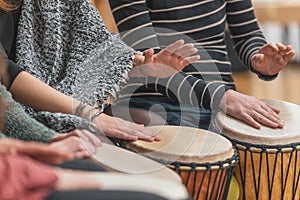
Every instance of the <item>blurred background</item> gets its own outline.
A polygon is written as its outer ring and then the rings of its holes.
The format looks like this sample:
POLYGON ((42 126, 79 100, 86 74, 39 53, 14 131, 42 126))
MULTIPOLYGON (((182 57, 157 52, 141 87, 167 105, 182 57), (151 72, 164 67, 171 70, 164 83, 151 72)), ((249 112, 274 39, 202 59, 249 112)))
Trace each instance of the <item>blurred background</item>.
MULTIPOLYGON (((300 105, 300 0, 252 0, 257 18, 262 29, 266 37, 269 42, 279 42, 292 45, 296 51, 296 55, 293 60, 279 75, 275 80, 268 82, 263 81, 258 79, 256 75, 246 70, 246 69, 240 62, 236 55, 232 52, 230 55, 233 65, 234 77, 237 86, 237 90, 243 93, 255 96, 264 99, 275 99, 289 101, 300 105)), ((108 0, 91 0, 93 4, 97 7, 106 25, 111 32, 117 32, 117 28, 113 19, 109 5, 108 0)), ((229 45, 229 48, 232 48, 232 42, 228 36, 227 41, 229 45)))

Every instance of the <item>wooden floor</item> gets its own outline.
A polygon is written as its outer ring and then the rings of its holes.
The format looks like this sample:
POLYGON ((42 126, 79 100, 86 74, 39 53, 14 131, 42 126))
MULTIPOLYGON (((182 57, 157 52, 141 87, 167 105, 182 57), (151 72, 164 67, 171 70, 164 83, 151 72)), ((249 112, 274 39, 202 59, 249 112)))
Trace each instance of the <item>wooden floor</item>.
POLYGON ((234 73, 234 78, 236 82, 237 88, 238 91, 247 94, 255 96, 259 98, 268 99, 276 99, 283 100, 294 103, 300 105, 300 64, 291 64, 284 69, 275 80, 268 82, 257 79, 259 78, 255 74, 248 72, 238 72, 234 73))

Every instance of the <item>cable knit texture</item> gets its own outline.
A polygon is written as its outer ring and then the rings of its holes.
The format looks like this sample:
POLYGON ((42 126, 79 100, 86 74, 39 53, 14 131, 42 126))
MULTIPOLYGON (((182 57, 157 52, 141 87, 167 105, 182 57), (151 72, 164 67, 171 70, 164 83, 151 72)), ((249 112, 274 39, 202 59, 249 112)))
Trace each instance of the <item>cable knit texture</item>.
POLYGON ((3 127, 3 130, 0 129, 0 135, 2 131, 5 136, 28 141, 36 141, 48 143, 51 139, 56 133, 43 125, 32 118, 27 114, 25 112, 21 105, 20 105, 13 100, 10 94, 3 85, 0 84, 0 113, 1 111, 0 118, 0 123, 2 123, 0 127, 3 127))
MULTIPOLYGON (((118 91, 120 86, 126 82, 128 71, 132 68, 134 50, 124 44, 117 35, 111 34, 106 28, 96 8, 87 0, 24 0, 21 17, 19 23, 17 42, 17 63, 27 71, 54 88, 81 101, 86 101, 91 105, 95 105, 103 100, 107 99, 109 95, 115 96, 118 91)), ((68 131, 82 125, 87 126, 89 125, 88 121, 72 115, 68 115, 60 113, 36 112, 29 108, 26 110, 39 121, 43 123, 49 127, 61 132, 68 131)))

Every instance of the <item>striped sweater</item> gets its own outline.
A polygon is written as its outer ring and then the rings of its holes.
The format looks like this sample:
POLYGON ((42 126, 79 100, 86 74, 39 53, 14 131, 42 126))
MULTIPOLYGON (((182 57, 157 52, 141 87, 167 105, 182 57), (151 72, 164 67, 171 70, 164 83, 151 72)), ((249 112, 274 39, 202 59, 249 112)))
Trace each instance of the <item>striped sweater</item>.
POLYGON ((140 50, 151 48, 158 50, 179 39, 184 38, 186 42, 193 42, 198 49, 201 59, 193 64, 188 66, 180 73, 167 79, 161 79, 149 77, 144 80, 147 84, 142 84, 140 79, 132 78, 124 88, 123 93, 120 97, 137 96, 151 96, 166 97, 171 101, 175 100, 181 102, 210 109, 218 109, 219 103, 225 92, 229 89, 235 89, 234 82, 232 77, 231 64, 228 57, 225 41, 225 31, 228 26, 234 42, 236 51, 243 63, 251 69, 250 59, 266 42, 255 17, 252 5, 250 0, 151 0, 110 0, 112 11, 122 38, 125 42, 134 48, 140 50))

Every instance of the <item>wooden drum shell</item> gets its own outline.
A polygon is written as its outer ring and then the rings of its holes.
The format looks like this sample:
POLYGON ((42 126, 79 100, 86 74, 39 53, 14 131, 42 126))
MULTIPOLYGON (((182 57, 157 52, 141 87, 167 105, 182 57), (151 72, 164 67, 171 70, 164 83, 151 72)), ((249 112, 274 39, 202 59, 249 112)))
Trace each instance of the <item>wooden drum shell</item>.
POLYGON ((299 177, 300 169, 300 157, 299 146, 289 147, 270 147, 270 145, 267 149, 253 148, 247 148, 241 144, 235 143, 239 156, 239 163, 236 165, 234 174, 239 184, 240 188, 241 194, 239 199, 252 200, 252 199, 267 200, 265 199, 274 200, 284 200, 300 199, 299 177))

